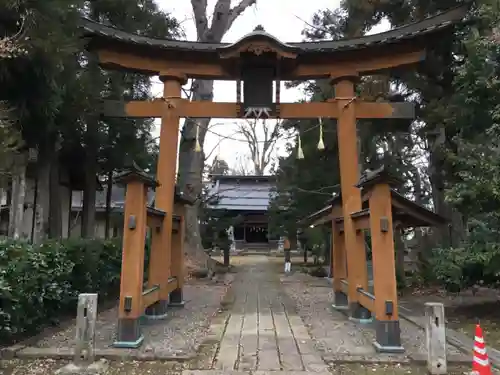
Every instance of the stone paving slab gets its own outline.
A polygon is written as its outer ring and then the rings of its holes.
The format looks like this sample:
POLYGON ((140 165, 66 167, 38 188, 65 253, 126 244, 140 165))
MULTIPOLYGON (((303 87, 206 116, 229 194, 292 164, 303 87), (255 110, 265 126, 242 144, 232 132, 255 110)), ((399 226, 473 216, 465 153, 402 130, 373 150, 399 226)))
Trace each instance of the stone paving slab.
POLYGON ((295 371, 322 372, 327 371, 327 366, 315 348, 312 339, 300 317, 296 312, 294 303, 286 294, 272 263, 269 262, 266 256, 252 256, 252 262, 242 267, 233 284, 233 291, 236 297, 226 329, 223 335, 217 355, 214 359, 215 369, 219 371, 245 371, 255 373, 279 372, 283 370, 288 372, 295 371))

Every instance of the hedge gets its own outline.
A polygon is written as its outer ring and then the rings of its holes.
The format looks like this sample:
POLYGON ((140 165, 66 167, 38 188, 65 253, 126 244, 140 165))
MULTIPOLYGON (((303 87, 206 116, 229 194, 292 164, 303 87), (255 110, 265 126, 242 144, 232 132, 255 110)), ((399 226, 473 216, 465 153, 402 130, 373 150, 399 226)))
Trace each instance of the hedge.
POLYGON ((118 294, 121 263, 121 250, 120 241, 113 241, 72 239, 57 242, 50 241, 37 246, 18 241, 0 241, 0 343, 9 343, 18 338, 34 334, 49 325, 58 323, 60 318, 75 313, 78 293, 99 292, 99 299, 118 294))

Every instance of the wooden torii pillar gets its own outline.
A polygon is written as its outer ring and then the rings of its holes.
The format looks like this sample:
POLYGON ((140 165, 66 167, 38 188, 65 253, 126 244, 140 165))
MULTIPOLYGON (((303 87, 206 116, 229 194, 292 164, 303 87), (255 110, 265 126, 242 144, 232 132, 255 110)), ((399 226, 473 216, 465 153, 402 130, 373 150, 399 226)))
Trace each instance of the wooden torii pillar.
POLYGON ((396 274, 395 251, 393 227, 392 207, 391 186, 403 184, 400 180, 390 175, 385 169, 381 168, 371 176, 367 175, 360 179, 357 187, 369 196, 369 223, 371 238, 374 280, 374 301, 372 310, 375 315, 375 323, 376 339, 374 344, 378 352, 396 353, 404 351, 401 342, 396 274))
MULTIPOLYGON (((368 291, 368 281, 365 242, 363 231, 356 229, 352 214, 362 211, 362 203, 361 190, 356 186, 360 178, 357 136, 357 120, 360 106, 367 108, 367 103, 358 100, 355 91, 355 84, 359 78, 356 74, 352 74, 333 78, 332 83, 335 89, 335 96, 334 101, 337 105, 338 113, 338 123, 337 127, 341 182, 343 225, 343 234, 336 227, 336 222, 332 220, 332 230, 334 234, 334 243, 332 247, 332 258, 334 262, 334 307, 342 309, 349 309, 351 319, 363 323, 371 321, 371 312, 359 303, 357 289, 362 288, 368 291), (348 279, 348 294, 344 293, 341 283, 344 279, 348 279)), ((406 109, 395 117, 410 119, 414 119, 414 109, 410 103, 394 103, 395 108, 403 108, 406 109)), ((377 108, 378 105, 385 107, 388 103, 371 103, 373 111, 373 118, 381 118, 375 114, 384 108, 377 108)), ((364 118, 370 118, 370 113, 364 113, 364 118)))
MULTIPOLYGON (((182 86, 187 82, 185 75, 176 71, 165 71, 160 73, 159 77, 164 86, 163 95, 165 99, 161 113, 156 117, 161 117, 161 125, 159 145, 159 154, 157 166, 157 179, 159 183, 155 196, 155 208, 163 211, 167 214, 161 231, 152 233, 151 243, 150 266, 148 281, 148 286, 159 285, 167 285, 170 277, 178 275, 172 275, 172 265, 181 266, 178 259, 170 259, 175 254, 165 251, 165 247, 171 247, 173 238, 172 234, 174 214, 174 201, 176 181, 176 173, 180 118, 176 110, 176 100, 180 99, 182 86)), ((171 292, 162 292, 161 299, 148 309, 147 315, 165 316, 168 305, 183 306, 182 288, 178 288, 171 292)), ((175 273, 182 275, 181 270, 175 269, 175 273)), ((177 254, 178 258, 184 254, 177 254)))

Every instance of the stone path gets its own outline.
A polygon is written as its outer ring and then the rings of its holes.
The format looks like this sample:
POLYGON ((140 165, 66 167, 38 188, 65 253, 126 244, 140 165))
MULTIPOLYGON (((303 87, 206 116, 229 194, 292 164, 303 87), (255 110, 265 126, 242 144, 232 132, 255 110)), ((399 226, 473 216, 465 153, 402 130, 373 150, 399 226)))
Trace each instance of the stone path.
POLYGON ((252 256, 253 262, 242 269, 233 284, 233 290, 236 297, 215 360, 215 369, 225 371, 294 371, 327 372, 328 369, 321 356, 315 349, 313 341, 301 319, 295 310, 295 304, 285 293, 275 269, 265 256, 252 256))

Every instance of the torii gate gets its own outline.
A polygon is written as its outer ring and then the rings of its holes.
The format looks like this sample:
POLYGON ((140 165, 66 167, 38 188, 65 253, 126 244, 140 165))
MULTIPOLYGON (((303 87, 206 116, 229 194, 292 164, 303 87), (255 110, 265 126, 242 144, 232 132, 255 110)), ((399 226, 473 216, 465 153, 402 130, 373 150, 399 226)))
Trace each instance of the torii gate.
MULTIPOLYGON (((335 305, 348 304, 352 319, 362 320, 370 316, 370 312, 360 303, 359 288, 368 288, 364 240, 354 221, 354 215, 362 210, 360 189, 356 185, 359 180, 356 126, 357 119, 414 119, 414 106, 409 103, 372 103, 358 99, 355 92, 355 83, 364 75, 379 74, 394 68, 409 68, 425 60, 427 46, 455 23, 463 19, 467 8, 459 7, 422 21, 379 34, 352 39, 333 41, 283 43, 259 28, 232 44, 219 43, 211 44, 185 41, 159 40, 129 33, 85 19, 83 25, 85 36, 89 38, 88 49, 96 52, 103 68, 124 70, 159 76, 164 85, 163 98, 150 101, 104 102, 103 114, 107 116, 144 118, 149 117, 161 118, 160 151, 157 172, 156 208, 167 213, 173 212, 173 203, 180 118, 253 118, 257 117, 298 119, 309 118, 337 118, 343 213, 344 246, 337 246, 347 257, 348 293, 335 286, 335 305), (190 101, 181 97, 181 88, 190 78, 237 81, 236 103, 220 103, 205 101, 190 101), (303 81, 312 79, 329 79, 335 90, 335 97, 325 102, 297 103, 280 103, 280 81, 303 81), (273 101, 273 82, 277 82, 275 91, 276 101, 273 101)), ((377 311, 376 316, 378 348, 382 351, 400 350, 399 326, 394 258, 388 255, 384 285, 387 290, 386 297, 395 302, 390 314, 377 311)), ((172 233, 172 219, 163 221, 163 230, 152 244, 151 257, 159 260, 150 263, 156 268, 150 274, 163 283, 172 233)), ((140 317, 120 311, 120 320, 134 320, 140 317)), ((392 239, 392 228, 387 228, 382 235, 392 239)), ((338 254, 334 259, 344 259, 345 255, 338 254)), ((385 254, 393 254, 393 249, 386 249, 385 254)), ((119 330, 118 336, 126 334, 119 330)))

